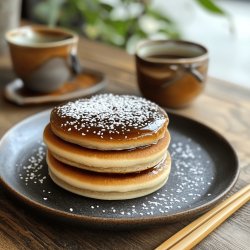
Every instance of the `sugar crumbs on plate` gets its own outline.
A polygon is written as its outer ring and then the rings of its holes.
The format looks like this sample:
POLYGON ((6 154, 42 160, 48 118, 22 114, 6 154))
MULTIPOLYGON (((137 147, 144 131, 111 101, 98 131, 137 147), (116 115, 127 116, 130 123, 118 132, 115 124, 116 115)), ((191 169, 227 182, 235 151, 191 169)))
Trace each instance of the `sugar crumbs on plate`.
POLYGON ((33 148, 31 154, 31 156, 24 162, 26 163, 17 164, 18 170, 19 168, 19 173, 18 175, 20 179, 21 180, 22 180, 27 188, 30 186, 34 187, 34 185, 38 185, 39 189, 42 193, 43 194, 41 198, 42 200, 47 201, 49 196, 52 192, 48 190, 42 188, 44 183, 46 182, 49 177, 48 178, 47 172, 44 172, 44 161, 46 154, 46 150, 45 145, 43 142, 39 142, 37 148, 33 148))
MULTIPOLYGON (((213 195, 210 188, 215 181, 214 175, 214 165, 210 155, 206 151, 202 149, 198 142, 184 136, 173 131, 171 144, 169 148, 172 160, 172 167, 168 182, 165 186, 156 192, 147 196, 135 199, 120 201, 105 201, 81 197, 67 192, 60 202, 57 198, 59 191, 55 189, 51 180, 48 174, 45 158, 46 152, 46 148, 43 143, 39 143, 32 151, 30 157, 22 163, 18 165, 18 174, 20 181, 27 189, 31 188, 40 195, 40 201, 46 203, 49 201, 54 202, 57 207, 64 207, 68 212, 76 214, 83 214, 88 216, 111 217, 133 217, 156 216, 184 211, 185 209, 202 204, 204 198, 211 199, 213 195)), ((62 195, 62 189, 59 194, 62 195)))

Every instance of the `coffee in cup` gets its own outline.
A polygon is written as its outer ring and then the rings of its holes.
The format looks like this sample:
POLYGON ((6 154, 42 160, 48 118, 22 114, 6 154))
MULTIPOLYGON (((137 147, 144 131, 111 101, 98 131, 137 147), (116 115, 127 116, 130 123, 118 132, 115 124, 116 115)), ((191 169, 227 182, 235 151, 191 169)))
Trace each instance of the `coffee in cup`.
POLYGON ((201 93, 204 88, 207 75, 208 63, 208 53, 206 48, 198 44, 186 41, 176 40, 156 40, 152 41, 148 40, 138 44, 136 52, 136 59, 137 79, 140 90, 145 97, 154 101, 162 106, 172 108, 176 108, 184 106, 188 104, 201 93))

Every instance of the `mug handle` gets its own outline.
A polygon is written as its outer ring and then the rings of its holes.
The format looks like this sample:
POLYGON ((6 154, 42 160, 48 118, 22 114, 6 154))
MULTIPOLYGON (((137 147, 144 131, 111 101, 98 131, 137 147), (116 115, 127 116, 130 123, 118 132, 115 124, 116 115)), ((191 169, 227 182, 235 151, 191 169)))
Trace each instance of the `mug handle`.
POLYGON ((76 45, 72 47, 70 55, 70 60, 72 71, 73 73, 77 75, 81 73, 82 72, 82 68, 79 60, 77 56, 77 47, 76 45))
POLYGON ((177 80, 181 78, 185 72, 187 72, 194 76, 198 81, 201 85, 204 82, 205 78, 197 69, 197 66, 195 65, 183 65, 185 66, 177 65, 171 65, 171 69, 175 72, 175 75, 167 81, 160 86, 163 88, 164 88, 172 84, 177 80))
POLYGON ((179 65, 171 65, 170 68, 174 73, 174 75, 162 84, 159 86, 162 88, 164 88, 172 84, 176 81, 180 79, 183 76, 184 72, 183 67, 179 65))
POLYGON ((204 82, 205 78, 197 69, 198 68, 194 65, 192 65, 184 67, 186 72, 188 72, 194 76, 201 84, 204 82))

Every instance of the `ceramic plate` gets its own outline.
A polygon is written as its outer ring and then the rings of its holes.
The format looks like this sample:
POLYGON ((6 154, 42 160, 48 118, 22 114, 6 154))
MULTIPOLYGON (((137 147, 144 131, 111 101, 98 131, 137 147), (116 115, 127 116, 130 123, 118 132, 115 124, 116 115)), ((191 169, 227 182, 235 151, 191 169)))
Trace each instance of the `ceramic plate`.
POLYGON ((169 128, 172 138, 169 150, 172 157, 172 170, 167 184, 155 193, 136 199, 120 201, 105 201, 82 197, 66 191, 55 185, 48 175, 47 165, 45 161, 46 146, 42 143, 42 135, 44 127, 49 121, 49 111, 45 111, 22 121, 7 132, 0 142, 0 172, 3 185, 17 197, 31 206, 37 208, 40 212, 52 215, 57 218, 61 218, 86 225, 122 228, 128 226, 147 226, 176 221, 198 215, 207 210, 227 194, 236 182, 238 175, 238 163, 236 154, 228 142, 219 134, 206 126, 195 121, 175 114, 169 114, 170 120, 169 128))

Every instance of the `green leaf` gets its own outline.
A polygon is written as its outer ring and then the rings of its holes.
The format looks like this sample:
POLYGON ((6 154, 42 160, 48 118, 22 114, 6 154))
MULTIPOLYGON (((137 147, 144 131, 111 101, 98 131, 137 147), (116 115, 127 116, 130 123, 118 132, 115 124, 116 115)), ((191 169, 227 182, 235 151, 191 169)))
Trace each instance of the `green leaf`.
POLYGON ((215 14, 223 15, 227 15, 227 13, 213 1, 211 0, 196 0, 200 5, 201 6, 208 11, 215 14))
POLYGON ((108 25, 113 28, 116 33, 120 35, 125 36, 125 35, 127 32, 129 28, 129 24, 131 24, 127 21, 122 21, 118 20, 120 21, 109 20, 105 20, 106 25, 108 25))
POLYGON ((105 3, 100 2, 100 9, 105 10, 108 12, 111 12, 113 10, 113 6, 110 5, 105 3))
POLYGON ((104 21, 100 19, 95 23, 96 24, 91 26, 89 25, 85 26, 85 32, 88 38, 92 39, 96 39, 118 46, 123 47, 125 43, 124 42, 124 36, 119 35, 116 31, 112 26, 108 24, 104 21))
POLYGON ((215 3, 213 0, 196 0, 196 2, 200 4, 203 8, 212 13, 219 15, 221 15, 227 18, 229 26, 229 29, 231 33, 234 33, 235 31, 234 23, 229 13, 228 13, 216 4, 215 3))
POLYGON ((146 8, 146 14, 151 16, 156 19, 164 21, 168 23, 173 24, 173 21, 167 16, 156 10, 152 8, 150 7, 152 6, 145 6, 146 8))
POLYGON ((166 28, 164 29, 160 29, 158 32, 165 34, 168 38, 174 39, 178 39, 177 40, 182 38, 180 32, 176 30, 166 28))

